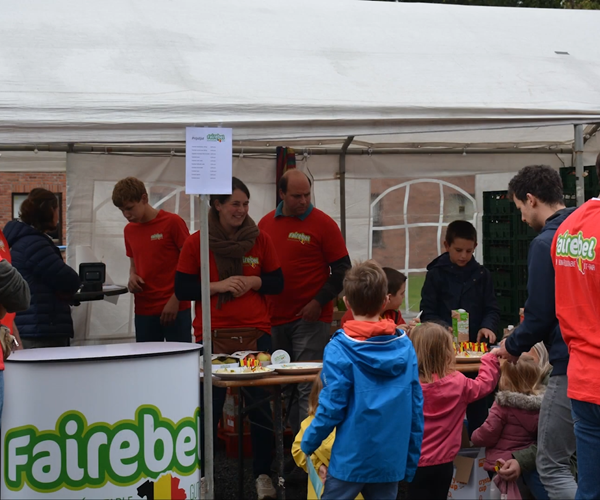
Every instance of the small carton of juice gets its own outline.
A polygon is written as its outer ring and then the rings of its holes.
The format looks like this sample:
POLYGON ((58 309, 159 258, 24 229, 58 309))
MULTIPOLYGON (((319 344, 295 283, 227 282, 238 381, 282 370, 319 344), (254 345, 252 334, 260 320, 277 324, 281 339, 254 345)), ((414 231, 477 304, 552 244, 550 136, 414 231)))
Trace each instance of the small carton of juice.
POLYGON ((452 310, 452 324, 455 340, 458 342, 469 342, 469 316, 468 312, 463 309, 452 310))

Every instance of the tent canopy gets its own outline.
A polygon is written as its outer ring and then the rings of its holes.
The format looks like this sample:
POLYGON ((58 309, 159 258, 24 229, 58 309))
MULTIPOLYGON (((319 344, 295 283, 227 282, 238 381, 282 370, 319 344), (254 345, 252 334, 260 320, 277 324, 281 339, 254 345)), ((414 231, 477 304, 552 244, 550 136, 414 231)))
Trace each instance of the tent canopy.
MULTIPOLYGON (((283 2, 279 0, 177 0, 105 0, 100 10, 95 4, 73 0, 24 0, 3 5, 0 48, 0 144, 105 142, 183 142, 185 126, 223 125, 233 127, 235 140, 256 140, 397 134, 377 138, 376 142, 390 144, 419 142, 488 143, 493 133, 454 134, 448 141, 433 132, 552 126, 541 143, 559 144, 572 141, 572 123, 600 123, 600 56, 596 38, 600 12, 590 11, 502 8, 340 0, 283 2), (431 136, 405 138, 400 134, 429 132, 431 136)), ((521 131, 503 136, 505 144, 538 142, 536 132, 521 131)))

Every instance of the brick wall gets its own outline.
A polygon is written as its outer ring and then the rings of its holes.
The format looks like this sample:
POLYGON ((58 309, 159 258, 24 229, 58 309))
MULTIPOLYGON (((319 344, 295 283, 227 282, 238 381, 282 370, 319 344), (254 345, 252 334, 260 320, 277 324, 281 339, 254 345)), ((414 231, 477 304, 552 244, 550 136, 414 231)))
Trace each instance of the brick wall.
MULTIPOLYGON (((438 222, 440 209, 440 188, 438 183, 421 183, 411 185, 409 195, 406 222, 403 213, 406 188, 401 188, 389 193, 380 201, 379 214, 380 226, 392 226, 407 223, 438 222)), ((437 227, 418 227, 409 229, 409 268, 425 268, 430 261, 438 255, 436 242, 437 238, 437 227)), ((405 251, 406 233, 404 229, 390 229, 383 232, 378 246, 373 246, 373 256, 381 265, 401 269, 405 267, 405 251)), ((469 203, 464 204, 465 212, 460 212, 462 198, 458 192, 450 187, 443 187, 445 207, 443 219, 445 223, 458 219, 472 219, 472 209, 469 203)), ((387 189, 407 181, 411 179, 372 179, 371 184, 372 197, 383 192, 387 189)), ((454 177, 440 178, 463 189, 474 197, 475 176, 454 177)), ((445 232, 445 227, 441 234, 442 243, 445 232)))
POLYGON ((0 172, 0 227, 3 228, 8 221, 12 220, 13 210, 13 204, 12 193, 27 193, 37 187, 45 188, 55 193, 61 193, 62 201, 62 245, 66 244, 66 172, 37 172, 33 173, 17 172, 0 172))

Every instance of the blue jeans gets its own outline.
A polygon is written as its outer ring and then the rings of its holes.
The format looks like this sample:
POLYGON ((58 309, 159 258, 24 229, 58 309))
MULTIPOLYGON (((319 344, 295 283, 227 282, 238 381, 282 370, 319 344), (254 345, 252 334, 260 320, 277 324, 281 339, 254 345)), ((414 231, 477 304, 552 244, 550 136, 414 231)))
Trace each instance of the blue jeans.
POLYGON ((578 489, 575 499, 582 500, 592 499, 596 500, 600 498, 600 406, 592 403, 571 399, 577 446, 578 480, 578 489))
POLYGON ((191 316, 191 308, 178 312, 175 322, 168 325, 161 325, 160 320, 160 316, 135 315, 136 342, 162 342, 166 340, 168 342, 191 342, 192 329, 191 316))
POLYGON ((360 483, 348 482, 334 478, 328 472, 321 500, 354 500, 359 493, 362 493, 365 500, 395 500, 397 496, 399 482, 385 483, 360 483))
POLYGON ((543 398, 539 416, 538 435, 538 448, 536 460, 536 467, 541 481, 550 499, 563 500, 574 499, 577 489, 577 484, 571 472, 571 457, 576 451, 575 435, 573 429, 573 420, 571 412, 571 402, 567 395, 567 387, 568 383, 566 375, 551 376, 543 398))
POLYGON ((533 470, 531 471, 523 471, 522 475, 523 481, 530 491, 533 496, 536 500, 549 500, 549 497, 541 481, 537 470, 533 470))

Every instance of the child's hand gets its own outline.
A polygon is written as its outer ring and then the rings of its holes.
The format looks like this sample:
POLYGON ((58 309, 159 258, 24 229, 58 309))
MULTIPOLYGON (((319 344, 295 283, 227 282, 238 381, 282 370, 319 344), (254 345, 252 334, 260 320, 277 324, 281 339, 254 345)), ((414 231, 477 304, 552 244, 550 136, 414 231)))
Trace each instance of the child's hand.
POLYGON ((478 344, 483 338, 487 339, 489 343, 494 344, 496 341, 496 336, 494 332, 489 329, 485 328, 481 328, 483 329, 480 329, 477 335, 477 340, 478 344))
POLYGON ((328 467, 323 464, 319 467, 318 473, 320 478, 323 483, 325 485, 328 468, 328 467))
POLYGON ((507 481, 516 481, 520 477, 521 473, 521 468, 517 460, 513 459, 508 459, 498 471, 498 475, 503 479, 507 481))

